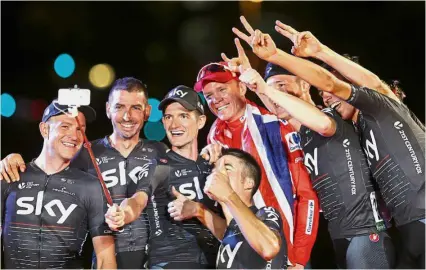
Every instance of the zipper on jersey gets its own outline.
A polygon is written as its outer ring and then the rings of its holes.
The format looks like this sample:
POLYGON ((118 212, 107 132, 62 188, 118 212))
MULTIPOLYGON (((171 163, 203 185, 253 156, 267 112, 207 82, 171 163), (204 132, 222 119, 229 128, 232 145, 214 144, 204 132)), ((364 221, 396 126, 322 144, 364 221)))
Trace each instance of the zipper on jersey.
MULTIPOLYGON (((43 190, 43 196, 41 204, 40 221, 39 241, 39 268, 40 270, 41 258, 42 238, 42 228, 43 224, 42 220, 42 216, 44 208, 44 201, 46 189, 49 182, 50 175, 45 175, 45 184, 43 190)), ((37 201, 36 203, 36 209, 37 207, 37 201)))

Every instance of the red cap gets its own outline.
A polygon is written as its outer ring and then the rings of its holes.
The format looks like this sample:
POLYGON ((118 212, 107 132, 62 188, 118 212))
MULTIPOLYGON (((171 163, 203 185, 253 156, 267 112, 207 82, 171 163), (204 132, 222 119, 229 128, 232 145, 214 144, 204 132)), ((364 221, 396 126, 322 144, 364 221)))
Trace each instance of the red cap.
POLYGON ((194 86, 194 90, 198 92, 202 91, 205 84, 211 82, 216 82, 225 83, 233 79, 238 80, 238 74, 230 70, 226 62, 219 62, 217 63, 210 63, 201 68, 199 72, 197 77, 197 81, 194 86))

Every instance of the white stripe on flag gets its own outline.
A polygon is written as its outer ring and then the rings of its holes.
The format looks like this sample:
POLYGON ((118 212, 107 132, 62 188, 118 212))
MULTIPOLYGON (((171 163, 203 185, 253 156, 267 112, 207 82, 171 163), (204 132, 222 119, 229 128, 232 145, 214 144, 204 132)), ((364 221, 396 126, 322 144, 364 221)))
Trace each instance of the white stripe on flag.
POLYGON ((247 104, 247 126, 250 132, 262 163, 269 182, 277 200, 277 201, 281 208, 287 221, 290 231, 290 242, 293 243, 294 231, 292 211, 283 191, 280 186, 278 182, 267 157, 265 149, 263 145, 262 139, 252 114, 251 105, 247 104))

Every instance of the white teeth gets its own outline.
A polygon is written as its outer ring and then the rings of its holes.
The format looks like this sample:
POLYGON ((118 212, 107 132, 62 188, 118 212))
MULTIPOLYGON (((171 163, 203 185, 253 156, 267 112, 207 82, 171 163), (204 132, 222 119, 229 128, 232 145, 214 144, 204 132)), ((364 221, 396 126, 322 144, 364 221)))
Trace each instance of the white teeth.
POLYGON ((181 135, 185 133, 182 131, 171 131, 171 134, 174 135, 181 135))
POLYGON ((126 128, 131 128, 135 125, 131 124, 122 124, 122 126, 124 126, 126 128))
POLYGON ((228 106, 229 105, 225 105, 220 107, 219 106, 218 111, 220 111, 227 108, 228 106))
POLYGON ((62 141, 63 145, 64 145, 68 147, 75 147, 76 145, 71 143, 63 142, 62 141))
POLYGON ((333 109, 337 109, 337 108, 341 103, 338 101, 333 103, 329 106, 333 109))

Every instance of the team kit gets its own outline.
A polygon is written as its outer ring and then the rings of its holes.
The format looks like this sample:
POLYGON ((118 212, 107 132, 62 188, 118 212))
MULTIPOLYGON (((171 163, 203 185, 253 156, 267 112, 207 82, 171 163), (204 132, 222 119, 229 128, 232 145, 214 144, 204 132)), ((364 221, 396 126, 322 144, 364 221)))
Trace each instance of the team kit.
POLYGON ((106 103, 106 115, 111 121, 113 132, 89 143, 84 132, 97 117, 94 109, 86 105, 78 106, 70 116, 69 107, 55 100, 45 109, 39 128, 43 141, 39 156, 30 158, 11 153, 1 161, 2 261, 4 268, 50 268, 83 269, 87 259, 83 255, 83 247, 89 244, 94 255, 90 258, 92 269, 309 269, 312 249, 316 241, 320 216, 325 219, 335 255, 333 259, 338 268, 425 269, 425 126, 403 102, 405 95, 400 88, 387 84, 352 58, 335 52, 320 42, 310 31, 300 32, 276 20, 275 30, 294 45, 290 54, 278 48, 270 35, 252 27, 245 18, 240 17, 244 32, 234 27, 236 56, 231 58, 222 53, 220 61, 207 64, 200 69, 193 86, 178 85, 167 93, 158 106, 169 145, 140 138, 140 132, 152 109, 148 103, 148 87, 134 77, 119 78, 112 85, 106 103), (205 148, 198 147, 198 132, 205 128, 207 107, 216 118, 209 130, 205 148), (267 64, 261 73, 252 67, 241 41, 252 48, 252 52, 267 64), (311 96, 317 90, 323 104, 315 104, 311 96), (260 102, 245 98, 249 90, 256 94, 260 102), (401 243, 396 245, 390 230, 395 230, 401 243), (319 60, 322 65, 309 61, 308 56, 319 60), (207 106, 203 105, 199 92, 204 96, 207 106))

